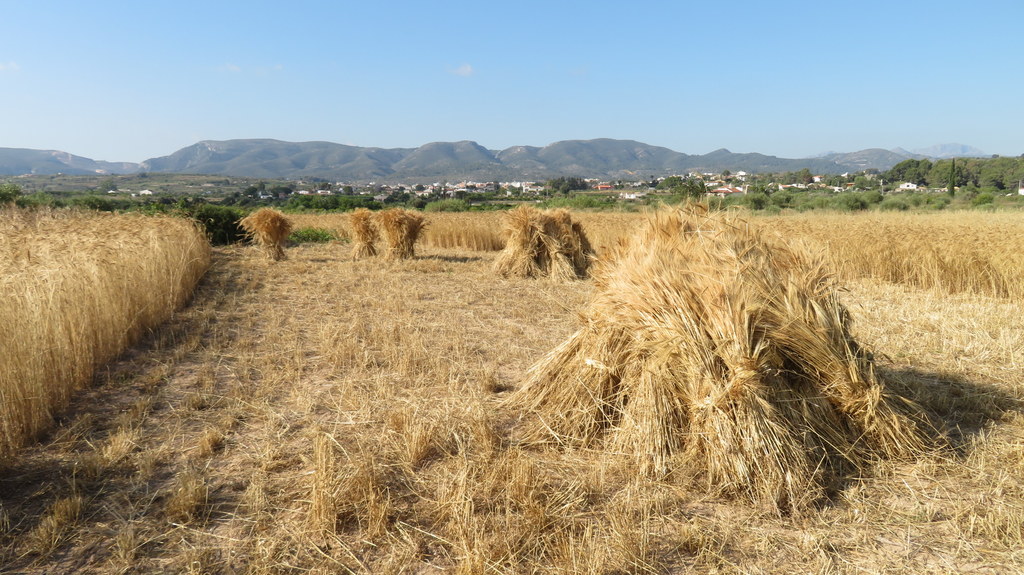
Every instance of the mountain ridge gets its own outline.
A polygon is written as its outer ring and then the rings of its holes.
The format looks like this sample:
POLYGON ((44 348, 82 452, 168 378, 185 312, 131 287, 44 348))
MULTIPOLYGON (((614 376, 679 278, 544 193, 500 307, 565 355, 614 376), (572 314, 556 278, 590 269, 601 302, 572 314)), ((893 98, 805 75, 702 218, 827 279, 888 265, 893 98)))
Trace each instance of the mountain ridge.
POLYGON ((719 172, 723 170, 755 172, 781 172, 807 169, 820 174, 854 172, 869 169, 885 170, 906 159, 955 157, 957 151, 974 156, 985 156, 979 149, 959 144, 945 144, 913 152, 875 148, 846 153, 830 152, 818 157, 791 159, 757 153, 733 153, 724 147, 702 155, 692 155, 636 141, 604 138, 585 140, 563 140, 543 146, 514 146, 501 150, 490 150, 471 140, 452 142, 431 142, 415 148, 386 148, 354 146, 323 141, 293 142, 265 138, 259 139, 203 140, 169 154, 139 163, 98 161, 61 151, 0 148, 0 174, 128 174, 140 172, 188 173, 280 179, 321 178, 343 181, 410 180, 539 180, 562 176, 631 180, 691 172, 719 172))

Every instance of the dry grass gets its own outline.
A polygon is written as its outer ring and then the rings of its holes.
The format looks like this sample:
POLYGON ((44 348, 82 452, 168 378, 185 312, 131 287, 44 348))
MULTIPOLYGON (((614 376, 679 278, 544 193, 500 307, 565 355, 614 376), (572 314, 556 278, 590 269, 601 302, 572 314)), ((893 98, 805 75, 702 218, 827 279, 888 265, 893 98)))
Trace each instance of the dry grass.
POLYGON ((504 277, 534 278, 545 277, 560 280, 580 279, 586 277, 594 255, 594 251, 581 225, 574 221, 567 210, 542 211, 525 205, 506 212, 505 229, 508 236, 505 246, 495 262, 495 272, 504 277))
POLYGON ((293 228, 293 224, 284 214, 277 210, 269 208, 261 208, 240 220, 239 225, 246 231, 249 236, 267 255, 270 259, 277 261, 285 258, 284 246, 293 228))
MULTIPOLYGON (((698 480, 638 478, 625 454, 518 445, 508 431, 519 415, 501 407, 533 362, 571 334, 594 289, 590 281, 563 283, 495 278, 495 252, 417 246, 417 258, 387 263, 352 259, 332 245, 302 245, 289 249, 289 260, 274 263, 240 246, 215 249, 214 264, 190 307, 98 374, 96 385, 79 396, 51 438, 18 454, 0 474, 0 563, 10 572, 403 573, 468 572, 517 573, 1015 573, 1024 565, 1020 518, 1024 503, 1024 417, 1021 412, 1024 335, 1019 301, 965 293, 954 294, 867 279, 846 281, 842 301, 858 320, 850 335, 865 347, 885 351, 874 360, 879 376, 945 423, 953 446, 910 461, 880 460, 840 487, 827 503, 793 516, 778 516, 738 500, 712 496, 698 480), (23 543, 60 501, 80 495, 82 509, 48 539, 57 543, 48 554, 27 553, 23 543), (85 462, 130 438, 133 448, 109 450, 122 458, 90 480, 78 474, 85 462), (204 489, 183 489, 188 521, 170 521, 170 499, 191 469, 204 489), (202 447, 212 433, 222 436, 216 448, 202 447)), ((601 255, 605 239, 633 229, 636 220, 579 216, 601 255)))
POLYGON ((0 348, 4 353, 0 366, 0 456, 7 455, 50 425, 54 413, 65 407, 72 393, 91 382, 95 370, 123 351, 125 347, 167 319, 190 298, 194 288, 210 264, 211 248, 198 228, 181 219, 116 216, 77 213, 7 210, 0 211, 0 294, 0 348))

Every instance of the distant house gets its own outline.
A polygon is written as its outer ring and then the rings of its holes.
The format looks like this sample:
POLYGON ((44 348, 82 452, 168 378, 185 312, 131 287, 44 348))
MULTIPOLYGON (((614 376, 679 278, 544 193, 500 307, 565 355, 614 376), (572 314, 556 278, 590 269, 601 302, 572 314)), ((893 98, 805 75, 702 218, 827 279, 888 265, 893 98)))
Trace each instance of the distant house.
POLYGON ((719 187, 711 190, 707 192, 708 197, 713 195, 718 197, 723 198, 731 196, 735 194, 745 194, 746 192, 742 189, 734 187, 719 187))
POLYGON ((628 200, 636 200, 641 199, 647 196, 647 191, 630 191, 628 192, 623 192, 619 194, 621 199, 628 200))
POLYGON ((146 189, 145 189, 138 192, 138 195, 143 196, 148 196, 153 195, 153 191, 146 189))
POLYGON ((918 185, 914 183, 910 182, 905 182, 901 184, 900 184, 898 188, 898 189, 903 190, 916 190, 918 189, 918 185))
POLYGON ((605 191, 614 189, 613 185, 609 183, 603 183, 603 182, 595 185, 595 189, 599 191, 605 191))

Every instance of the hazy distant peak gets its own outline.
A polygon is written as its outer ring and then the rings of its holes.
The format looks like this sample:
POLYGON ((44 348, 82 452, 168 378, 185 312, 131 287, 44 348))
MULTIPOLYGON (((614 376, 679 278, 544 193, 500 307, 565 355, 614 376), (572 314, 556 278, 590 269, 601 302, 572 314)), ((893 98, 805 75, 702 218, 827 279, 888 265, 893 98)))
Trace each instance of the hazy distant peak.
POLYGON ((968 145, 953 143, 935 145, 925 148, 916 149, 911 152, 928 157, 937 158, 970 157, 985 157, 989 155, 983 151, 968 145))

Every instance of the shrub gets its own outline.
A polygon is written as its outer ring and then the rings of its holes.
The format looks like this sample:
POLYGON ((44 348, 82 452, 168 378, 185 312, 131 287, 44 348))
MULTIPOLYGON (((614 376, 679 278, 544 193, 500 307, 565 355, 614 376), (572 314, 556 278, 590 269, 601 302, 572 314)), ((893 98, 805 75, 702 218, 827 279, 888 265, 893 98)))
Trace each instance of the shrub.
POLYGON ((753 210, 764 210, 769 204, 769 197, 765 194, 760 192, 747 194, 745 197, 745 202, 748 207, 753 210))
POLYGON ((903 198, 885 198, 879 205, 879 209, 887 211, 904 211, 909 210, 910 206, 903 198))
POLYGON ((781 191, 775 193, 770 196, 770 200, 772 204, 780 208, 787 208, 792 206, 793 202, 793 196, 790 192, 781 191))
POLYGON ((242 211, 230 207, 211 204, 203 204, 187 209, 184 213, 198 222, 202 225, 212 245, 225 245, 234 243, 240 240, 245 236, 245 231, 241 228, 240 222, 244 215, 242 211))
POLYGON ((835 208, 840 210, 849 211, 855 211, 866 210, 869 204, 862 193, 845 193, 835 197, 835 208))
POLYGON ((971 205, 976 207, 991 204, 994 202, 994 195, 989 192, 983 192, 978 194, 971 199, 971 205))
POLYGON ((13 202, 22 194, 21 188, 14 184, 8 183, 0 184, 0 205, 13 202))
POLYGON ((862 199, 866 202, 870 204, 877 204, 882 202, 883 198, 882 194, 877 190, 871 190, 862 193, 862 199))
POLYGON ((70 205, 77 207, 99 211, 112 212, 116 210, 124 202, 119 202, 107 197, 95 196, 81 196, 70 199, 70 205))
POLYGON ((313 227, 306 227, 293 230, 287 239, 294 243, 325 243, 339 239, 336 233, 329 229, 313 227))

